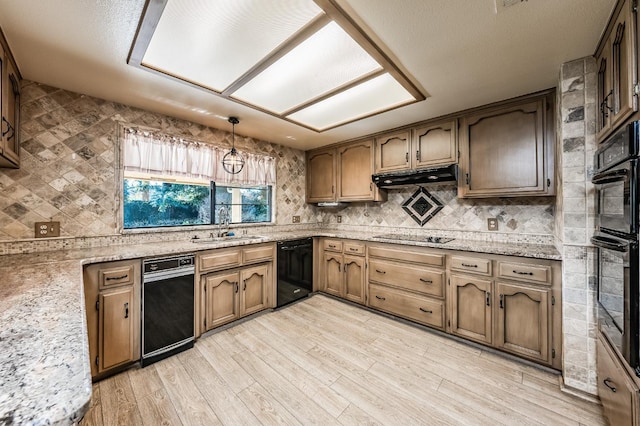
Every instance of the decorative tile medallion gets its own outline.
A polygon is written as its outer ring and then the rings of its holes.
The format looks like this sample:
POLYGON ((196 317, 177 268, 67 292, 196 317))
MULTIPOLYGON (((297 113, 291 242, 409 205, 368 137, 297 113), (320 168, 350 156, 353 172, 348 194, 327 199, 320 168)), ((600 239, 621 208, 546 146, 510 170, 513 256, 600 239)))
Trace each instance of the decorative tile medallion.
POLYGON ((434 196, 429 193, 424 187, 419 187, 419 189, 415 192, 403 203, 402 207, 417 223, 423 226, 430 220, 443 208, 443 204, 434 196))

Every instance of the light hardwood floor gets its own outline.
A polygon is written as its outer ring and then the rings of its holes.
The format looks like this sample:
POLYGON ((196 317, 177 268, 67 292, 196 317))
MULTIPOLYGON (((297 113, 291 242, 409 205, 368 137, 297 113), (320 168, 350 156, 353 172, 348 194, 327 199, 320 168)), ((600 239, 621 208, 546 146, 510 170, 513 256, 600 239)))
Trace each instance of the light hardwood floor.
POLYGON ((258 317, 218 333, 199 339, 192 349, 143 369, 135 368, 94 384, 91 407, 81 425, 208 425, 299 424, 472 425, 605 425, 601 407, 563 393, 559 389, 558 376, 475 347, 433 334, 322 295, 317 295, 299 303, 258 317))

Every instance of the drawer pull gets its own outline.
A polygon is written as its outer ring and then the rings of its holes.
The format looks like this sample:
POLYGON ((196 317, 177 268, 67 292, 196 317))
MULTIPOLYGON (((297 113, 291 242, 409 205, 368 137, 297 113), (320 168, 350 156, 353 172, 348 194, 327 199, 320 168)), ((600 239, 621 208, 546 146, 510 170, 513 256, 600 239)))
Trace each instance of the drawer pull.
POLYGON ((336 247, 336 246, 331 244, 330 243, 329 248, 335 249, 336 247))
POLYGON ((514 270, 513 271, 514 274, 523 275, 527 275, 532 276, 534 275, 533 272, 525 272, 514 270))
POLYGON ((612 380, 612 379, 608 377, 602 381, 613 393, 617 392, 617 388, 614 386, 610 384, 612 380))
POLYGON ((125 274, 125 275, 114 277, 107 277, 106 279, 107 281, 112 280, 119 280, 123 279, 128 278, 128 274, 125 274))
POLYGON ((355 252, 359 250, 356 248, 350 247, 349 250, 353 252, 355 252))
POLYGON ((384 300, 383 301, 387 299, 385 297, 381 297, 377 295, 375 297, 380 300, 384 300))
POLYGON ((470 264, 462 263, 461 265, 464 267, 473 268, 477 268, 478 266, 479 265, 470 264))
POLYGON ((433 282, 432 280, 427 280, 422 278, 418 279, 422 282, 430 284, 434 283, 433 282))
POLYGON ((382 274, 386 274, 386 271, 381 271, 383 270, 376 269, 376 272, 382 274))
POLYGON ((420 308, 419 307, 420 311, 431 314, 434 312, 432 310, 428 310, 421 307, 420 308))

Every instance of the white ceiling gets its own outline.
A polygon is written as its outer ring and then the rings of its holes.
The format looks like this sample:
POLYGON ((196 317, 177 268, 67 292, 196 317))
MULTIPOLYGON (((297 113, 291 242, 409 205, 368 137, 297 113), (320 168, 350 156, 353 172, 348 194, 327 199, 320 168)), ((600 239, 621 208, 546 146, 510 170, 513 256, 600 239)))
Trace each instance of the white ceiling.
MULTIPOLYGON (((125 64, 144 5, 144 0, 0 0, 0 23, 24 78, 57 87, 150 110, 230 131, 227 116, 239 116, 236 133, 303 149, 307 149, 357 137, 555 86, 560 66, 564 62, 592 54, 616 0, 530 0, 496 11, 495 0, 336 0, 374 40, 382 43, 430 97, 423 101, 321 133, 307 129, 189 86, 125 64)), ((230 49, 243 49, 240 44, 230 49)))

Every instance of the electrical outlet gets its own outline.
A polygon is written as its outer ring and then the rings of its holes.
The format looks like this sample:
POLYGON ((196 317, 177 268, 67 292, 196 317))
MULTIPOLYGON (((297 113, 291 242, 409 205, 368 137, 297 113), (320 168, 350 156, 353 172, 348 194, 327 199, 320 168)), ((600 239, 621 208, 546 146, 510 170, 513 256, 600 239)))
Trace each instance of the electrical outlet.
POLYGON ((35 234, 35 238, 60 237, 60 222, 35 222, 34 226, 35 234))
POLYGON ((292 218, 292 223, 300 223, 300 216, 298 215, 294 215, 292 218))
POLYGON ((489 218, 487 219, 488 225, 488 230, 491 231, 497 231, 498 229, 498 222, 497 218, 489 218))
POLYGON ((337 215, 336 217, 337 223, 342 223, 342 217, 341 215, 337 215))

